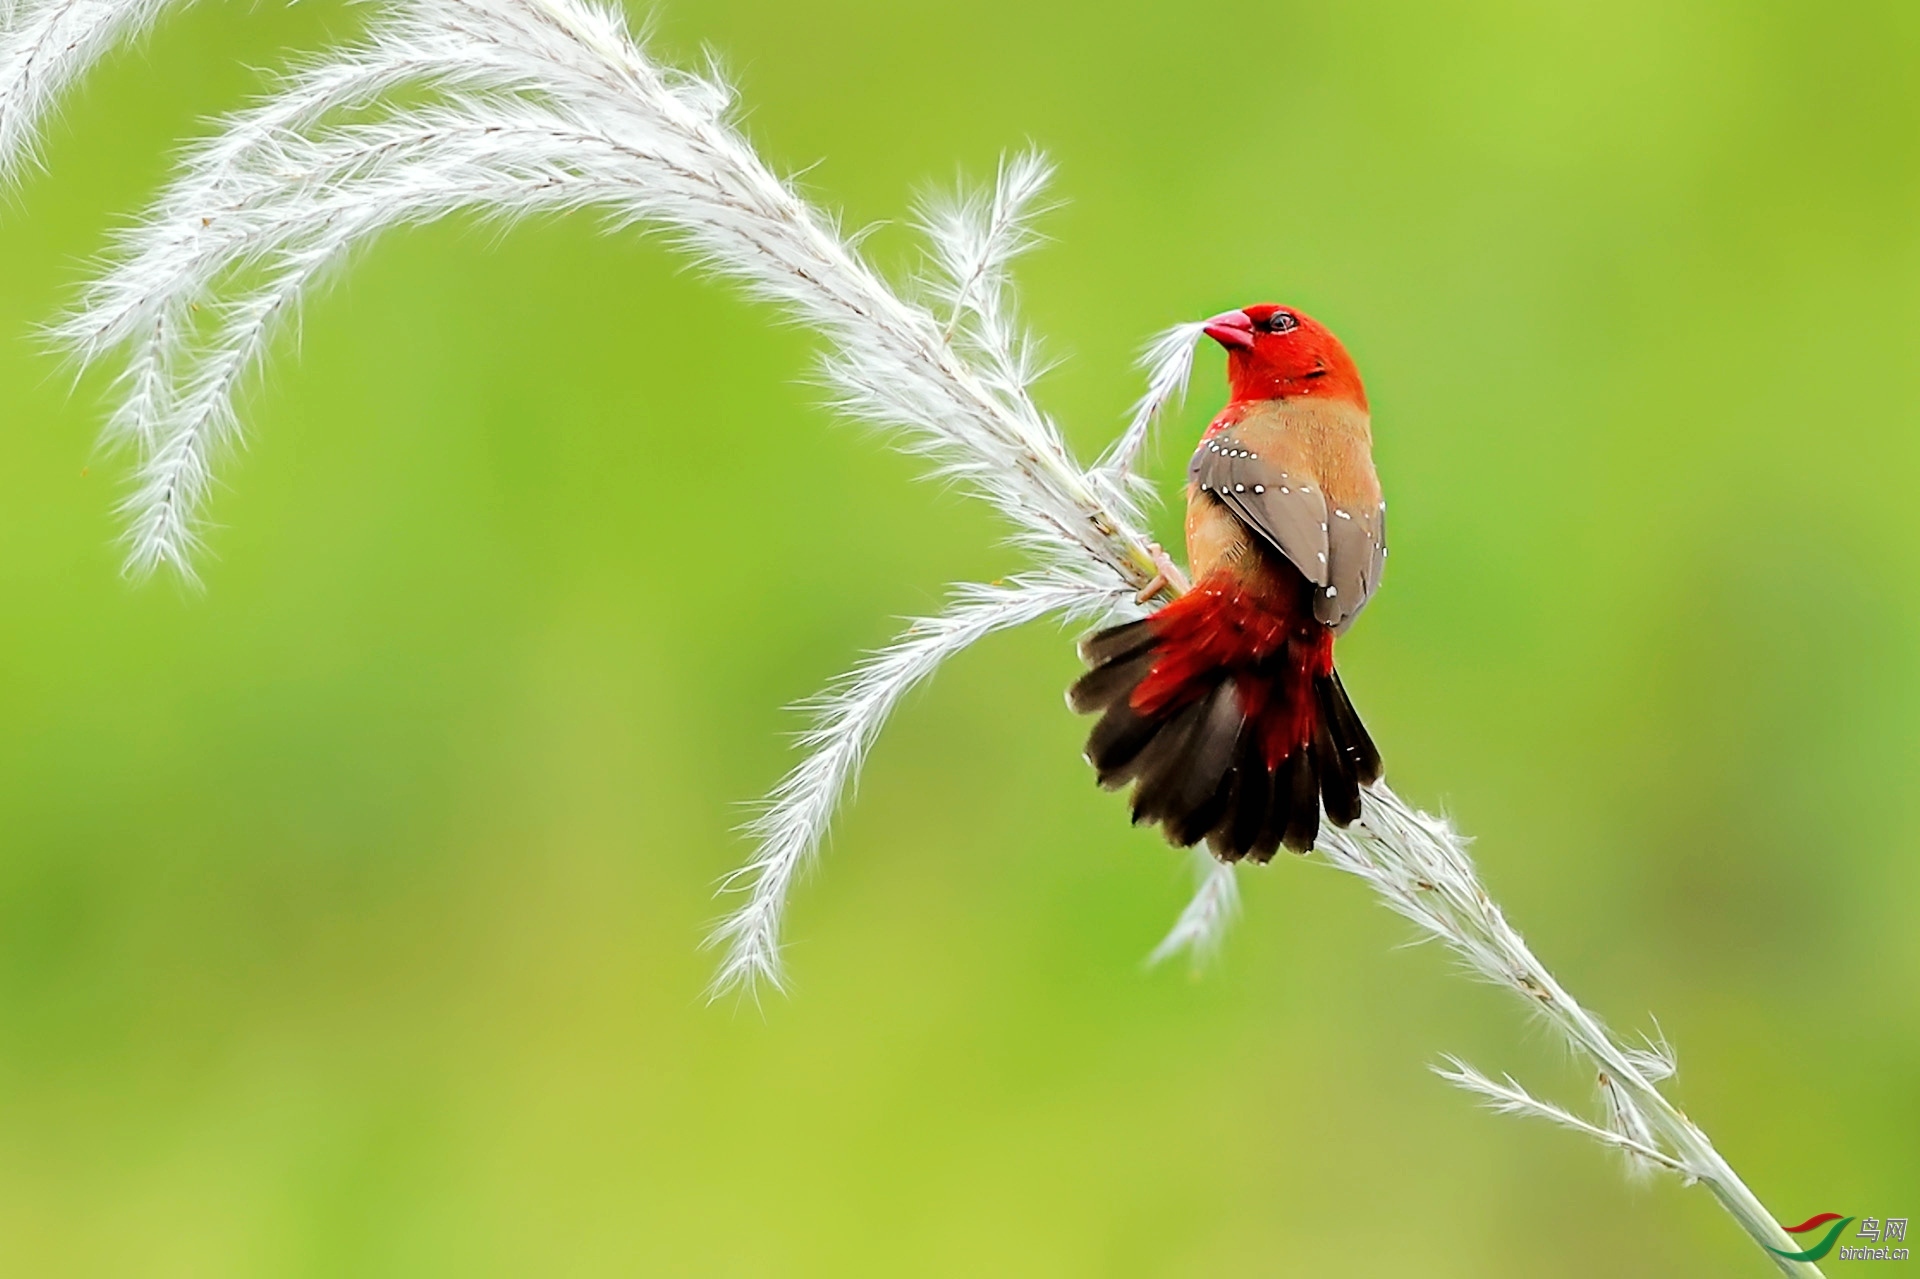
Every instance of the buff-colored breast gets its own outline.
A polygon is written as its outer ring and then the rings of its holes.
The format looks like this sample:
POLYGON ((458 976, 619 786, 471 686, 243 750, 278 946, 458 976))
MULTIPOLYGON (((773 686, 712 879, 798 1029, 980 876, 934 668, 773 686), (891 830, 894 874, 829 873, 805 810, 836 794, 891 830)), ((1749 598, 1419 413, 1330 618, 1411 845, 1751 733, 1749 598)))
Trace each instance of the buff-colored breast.
POLYGON ((1343 631, 1377 587, 1384 559, 1384 505, 1372 460, 1370 423, 1365 410, 1348 402, 1314 397, 1237 403, 1221 414, 1199 446, 1190 469, 1187 528, 1188 557, 1197 579, 1222 572, 1248 584, 1279 570, 1266 551, 1277 551, 1316 587, 1315 612, 1328 624, 1343 631))

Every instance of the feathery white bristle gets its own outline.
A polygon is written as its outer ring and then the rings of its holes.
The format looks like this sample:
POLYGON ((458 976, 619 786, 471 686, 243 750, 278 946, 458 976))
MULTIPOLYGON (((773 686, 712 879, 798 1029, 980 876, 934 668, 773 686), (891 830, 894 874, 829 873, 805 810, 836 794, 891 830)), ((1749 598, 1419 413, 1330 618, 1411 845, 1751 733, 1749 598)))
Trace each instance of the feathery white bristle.
POLYGON ((936 618, 915 620, 897 640, 856 667, 842 682, 809 705, 817 723, 800 739, 807 756, 774 789, 763 812, 747 826, 758 846, 754 858, 723 880, 723 889, 745 891, 748 899, 724 919, 708 941, 726 951, 711 991, 714 996, 763 981, 778 989, 782 984, 779 934, 788 893, 798 874, 815 855, 841 800, 854 786, 862 760, 890 713, 906 693, 930 676, 946 660, 989 634, 1055 615, 1080 619, 1108 614, 1131 599, 1126 592, 1084 577, 1024 576, 991 586, 971 585, 956 588, 953 606, 936 618))
POLYGON ((1202 848, 1192 850, 1197 885, 1193 896, 1167 935, 1147 957, 1147 966, 1154 967, 1182 952, 1187 953, 1195 972, 1199 971, 1216 956, 1228 930, 1240 909, 1239 886, 1234 865, 1217 860, 1202 848))
POLYGON ((1638 1180, 1650 1173, 1657 1164, 1639 1153, 1642 1149, 1657 1148, 1658 1142, 1650 1122, 1630 1091, 1604 1070, 1597 1075, 1597 1083, 1606 1115, 1606 1128, 1631 1143, 1625 1148, 1628 1175, 1638 1180))
POLYGON ((1490 1109, 1503 1114, 1530 1115, 1582 1133, 1598 1141, 1624 1151, 1638 1159, 1690 1176, 1695 1175, 1684 1163, 1656 1147, 1633 1136, 1593 1124, 1552 1103, 1534 1097, 1508 1075, 1496 1082, 1457 1058, 1446 1057, 1446 1065, 1433 1067, 1434 1072, 1445 1080, 1482 1097, 1490 1109))
POLYGON ((1654 1035, 1643 1037, 1643 1046, 1622 1045, 1623 1054, 1645 1078, 1657 1083, 1676 1076, 1678 1068, 1676 1052, 1656 1025, 1654 1035))
POLYGON ((36 158, 39 137, 60 98, 96 61, 145 32, 172 0, 0 0, 0 189, 8 186, 36 158))
POLYGON ((1101 476, 1125 482, 1134 479, 1133 470, 1156 422, 1169 405, 1185 396, 1194 360, 1194 348, 1203 333, 1204 321, 1174 325, 1156 336, 1143 351, 1139 364, 1147 375, 1147 387, 1135 405, 1128 425, 1096 466, 1101 476))
POLYGON ((1010 267, 1017 258, 1041 243, 1033 222, 1046 209, 1039 203, 1054 173, 1051 165, 1040 152, 1030 149, 1002 161, 992 188, 982 191, 962 187, 957 193, 924 202, 918 222, 927 239, 935 270, 925 283, 930 294, 946 311, 945 333, 978 339, 990 352, 1013 351, 1021 345, 1009 304, 1010 267))

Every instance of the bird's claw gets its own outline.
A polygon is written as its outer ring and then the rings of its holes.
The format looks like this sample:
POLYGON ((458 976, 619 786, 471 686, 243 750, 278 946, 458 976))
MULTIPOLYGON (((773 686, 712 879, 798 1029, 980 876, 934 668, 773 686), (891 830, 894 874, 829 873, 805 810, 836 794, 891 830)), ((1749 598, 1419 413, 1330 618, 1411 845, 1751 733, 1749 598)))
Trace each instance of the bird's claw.
POLYGON ((1178 594, 1182 594, 1191 588, 1185 576, 1158 543, 1149 543, 1147 548, 1149 556, 1156 569, 1154 576, 1135 594, 1136 603, 1144 604, 1164 590, 1171 588, 1178 594))

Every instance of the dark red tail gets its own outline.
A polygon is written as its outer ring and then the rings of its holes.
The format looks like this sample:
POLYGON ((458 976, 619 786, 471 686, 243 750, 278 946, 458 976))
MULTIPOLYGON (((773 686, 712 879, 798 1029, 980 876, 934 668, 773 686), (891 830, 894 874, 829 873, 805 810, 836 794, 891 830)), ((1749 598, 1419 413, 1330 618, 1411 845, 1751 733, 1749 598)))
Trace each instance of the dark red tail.
POLYGON ((1080 713, 1105 712, 1089 737, 1086 754, 1104 787, 1114 790, 1134 781, 1133 821, 1158 822, 1171 842, 1185 848, 1205 838, 1215 856, 1229 861, 1248 856, 1267 862, 1281 845, 1303 854, 1314 846, 1322 812, 1344 827, 1360 815, 1360 787, 1379 779, 1382 761, 1332 667, 1332 634, 1301 600, 1254 596, 1230 584, 1205 583, 1149 618, 1094 633, 1081 641, 1080 652, 1091 668, 1069 691, 1069 704, 1080 713))

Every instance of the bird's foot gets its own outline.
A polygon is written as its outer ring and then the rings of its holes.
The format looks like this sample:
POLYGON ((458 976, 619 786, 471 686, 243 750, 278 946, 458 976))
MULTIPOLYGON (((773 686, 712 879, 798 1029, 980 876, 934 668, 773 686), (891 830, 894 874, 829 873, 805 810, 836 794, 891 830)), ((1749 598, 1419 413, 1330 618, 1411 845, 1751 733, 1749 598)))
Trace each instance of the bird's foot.
POLYGON ((1164 590, 1170 587, 1179 595, 1190 589, 1190 584, 1184 575, 1158 543, 1149 543, 1147 549, 1156 571, 1148 583, 1137 592, 1135 598, 1137 603, 1144 604, 1164 590))

